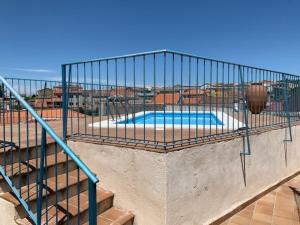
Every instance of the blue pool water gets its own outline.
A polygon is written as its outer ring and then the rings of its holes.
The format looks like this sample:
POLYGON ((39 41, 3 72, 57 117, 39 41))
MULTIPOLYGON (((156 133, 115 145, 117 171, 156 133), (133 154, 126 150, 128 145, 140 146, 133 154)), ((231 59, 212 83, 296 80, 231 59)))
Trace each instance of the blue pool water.
POLYGON ((222 123, 214 114, 210 113, 201 113, 193 112, 189 113, 185 112, 181 113, 182 112, 165 112, 167 113, 159 112, 146 112, 145 117, 144 114, 136 116, 135 119, 131 118, 126 122, 125 120, 117 122, 120 124, 145 124, 164 124, 165 120, 165 124, 184 125, 197 125, 195 124, 202 125, 222 125, 222 123))

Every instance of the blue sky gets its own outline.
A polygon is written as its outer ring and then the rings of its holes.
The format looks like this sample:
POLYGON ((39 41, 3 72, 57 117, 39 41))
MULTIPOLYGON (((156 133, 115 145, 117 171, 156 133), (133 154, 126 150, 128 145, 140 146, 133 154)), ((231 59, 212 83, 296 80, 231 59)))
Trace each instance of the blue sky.
POLYGON ((37 0, 10 0, 0 2, 0 73, 6 76, 13 76, 31 78, 60 79, 60 65, 63 63, 106 56, 111 56, 158 49, 168 49, 182 51, 208 57, 282 71, 291 73, 300 74, 300 1, 296 0, 225 0, 166 1, 160 0, 143 1, 123 0, 100 1, 54 0, 43 1, 37 0))

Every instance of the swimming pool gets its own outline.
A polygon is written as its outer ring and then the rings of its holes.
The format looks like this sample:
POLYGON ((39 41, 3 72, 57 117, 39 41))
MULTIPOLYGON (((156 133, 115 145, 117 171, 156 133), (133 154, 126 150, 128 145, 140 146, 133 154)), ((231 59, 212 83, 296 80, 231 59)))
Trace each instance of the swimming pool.
POLYGON ((194 112, 190 113, 186 112, 165 112, 167 113, 161 112, 147 112, 147 113, 139 115, 138 115, 127 120, 119 121, 118 124, 148 124, 146 125, 153 124, 162 124, 171 125, 169 124, 179 125, 183 124, 184 125, 218 125, 222 125, 222 123, 214 114, 210 113, 200 113, 194 112))
POLYGON ((124 127, 129 128, 153 128, 160 129, 164 128, 168 129, 187 128, 212 129, 237 129, 243 127, 243 123, 242 123, 230 116, 223 112, 191 111, 192 112, 170 111, 146 111, 128 115, 128 117, 122 116, 116 120, 111 119, 93 123, 94 124, 89 124, 89 127, 116 128, 120 128, 124 127))

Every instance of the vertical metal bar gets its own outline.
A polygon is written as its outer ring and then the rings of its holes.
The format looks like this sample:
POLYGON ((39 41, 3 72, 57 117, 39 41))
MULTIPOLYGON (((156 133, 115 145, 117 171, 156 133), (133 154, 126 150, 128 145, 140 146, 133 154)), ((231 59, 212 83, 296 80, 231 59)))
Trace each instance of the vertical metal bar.
POLYGON ((82 224, 81 223, 80 203, 80 191, 81 193, 80 188, 80 170, 78 166, 77 168, 77 199, 78 203, 77 207, 78 211, 77 214, 78 212, 78 225, 82 224))
POLYGON ((227 109, 227 125, 228 123, 227 127, 227 131, 225 132, 229 133, 229 120, 230 110, 230 106, 233 104, 230 104, 230 101, 234 102, 233 96, 235 89, 234 91, 235 86, 234 88, 234 83, 230 84, 230 66, 231 65, 227 64, 227 80, 228 88, 230 88, 230 92, 229 91, 228 89, 228 97, 227 102, 228 100, 227 109), (230 97, 229 94, 229 92, 230 93, 230 97), (232 99, 229 98, 231 97, 232 99))
POLYGON ((118 114, 119 110, 118 112, 119 102, 120 100, 118 94, 118 72, 117 59, 114 60, 115 64, 115 93, 116 95, 114 99, 115 103, 116 122, 115 125, 115 136, 116 134, 115 138, 117 141, 118 137, 118 120, 119 112, 118 114))
POLYGON ((243 151, 239 154, 244 155, 251 155, 250 141, 249 136, 248 118, 248 113, 246 100, 245 95, 245 91, 244 74, 244 66, 242 70, 241 66, 238 66, 239 73, 241 85, 242 92, 243 106, 243 115, 245 126, 245 132, 247 144, 247 151, 248 149, 247 153, 244 147, 243 151))
POLYGON ((41 224, 42 208, 43 193, 43 189, 44 183, 43 185, 44 173, 44 164, 46 145, 46 132, 45 128, 42 128, 41 146, 40 164, 40 168, 39 183, 39 193, 38 198, 37 215, 37 224, 39 225, 41 224))
POLYGON ((5 106, 6 108, 5 99, 5 88, 4 84, 1 85, 2 93, 2 110, 3 114, 2 112, 3 128, 3 134, 4 148, 3 146, 4 153, 3 162, 4 168, 4 172, 6 175, 6 132, 5 113, 6 109, 5 106))
POLYGON ((146 80, 146 68, 145 61, 146 59, 144 54, 143 59, 143 112, 144 116, 143 125, 143 141, 145 144, 146 134, 146 126, 145 128, 146 122, 146 104, 145 100, 146 96, 146 86, 145 88, 146 83, 145 78, 146 80))
MULTIPOLYGON (((35 159, 36 157, 35 164, 36 168, 38 168, 38 134, 37 121, 36 119, 34 125, 35 123, 35 159)), ((36 178, 35 180, 36 184, 38 184, 39 180, 39 174, 37 169, 35 173, 36 178)), ((36 197, 38 200, 38 187, 39 189, 38 185, 36 185, 36 197)))
MULTIPOLYGON (((28 110, 26 110, 26 176, 27 192, 27 198, 29 202, 29 129, 28 114, 28 110)), ((28 208, 30 208, 29 204, 28 203, 28 208)))
POLYGON ((18 186, 20 190, 20 196, 21 194, 21 185, 22 187, 21 182, 21 134, 20 121, 21 123, 20 118, 21 118, 20 111, 21 110, 20 106, 20 102, 18 100, 18 148, 17 146, 18 150, 18 158, 19 174, 19 186, 18 186))
POLYGON ((188 66, 188 80, 189 92, 188 105, 189 119, 188 123, 189 121, 188 127, 189 125, 188 130, 188 137, 190 141, 191 137, 191 119, 190 121, 191 115, 191 107, 190 109, 191 101, 191 57, 189 57, 188 66))
POLYGON ((106 96, 107 94, 106 101, 106 105, 107 121, 107 138, 111 138, 109 137, 110 135, 109 123, 110 105, 110 93, 108 87, 109 89, 109 62, 110 61, 106 60, 106 83, 107 81, 106 90, 106 96))
POLYGON ((10 157, 11 171, 13 175, 13 117, 12 113, 13 109, 12 96, 11 91, 9 95, 10 100, 9 101, 10 117, 10 157))
MULTIPOLYGON (((265 114, 266 110, 265 109, 261 109, 263 110, 262 113, 262 127, 266 126, 265 125, 265 114)), ((264 84, 265 80, 264 82, 265 74, 265 70, 263 70, 262 77, 262 82, 261 80, 262 84, 263 88, 264 86, 264 84)))
POLYGON ((128 101, 127 84, 127 70, 126 72, 127 68, 126 66, 127 62, 125 57, 123 61, 124 63, 124 77, 125 93, 125 124, 124 128, 125 136, 125 142, 127 142, 127 130, 128 114, 128 101))
POLYGON ((133 77, 134 93, 133 109, 133 113, 134 117, 133 115, 134 125, 134 141, 136 141, 136 123, 135 119, 136 107, 136 100, 135 102, 136 94, 136 59, 134 55, 133 60, 133 77))
POLYGON ((289 101, 288 97, 289 93, 288 94, 289 90, 288 81, 286 77, 286 74, 283 74, 283 77, 285 85, 284 91, 285 111, 285 115, 287 119, 288 126, 289 132, 289 139, 284 140, 287 141, 291 141, 293 140, 292 137, 291 122, 289 108, 289 101))
MULTIPOLYGON (((224 61, 222 64, 222 135, 224 132, 224 125, 223 127, 224 121, 224 113, 225 101, 224 103, 225 99, 225 83, 224 72, 225 68, 224 65, 224 61)), ((226 89, 227 97, 228 95, 228 87, 229 89, 228 85, 226 89)))
POLYGON ((153 79, 154 93, 155 94, 154 101, 154 131, 153 129, 154 135, 154 143, 157 144, 156 141, 157 137, 156 136, 156 98, 157 94, 156 91, 157 93, 156 86, 156 56, 154 52, 153 57, 153 74, 154 78, 153 76, 154 81, 153 79))
POLYGON ((91 106, 92 122, 92 137, 94 137, 94 80, 93 82, 94 78, 94 73, 93 62, 91 62, 91 88, 92 86, 91 91, 91 106))
MULTIPOLYGON (((84 134, 87 135, 87 101, 85 101, 84 110, 84 134)), ((84 90, 86 94, 85 98, 86 97, 87 99, 88 94, 89 96, 87 87, 86 74, 86 63, 83 64, 84 82, 84 90)))
MULTIPOLYGON (((254 124, 255 128, 257 128, 257 114, 254 114, 254 122, 255 126, 254 124)), ((255 69, 255 82, 257 82, 258 76, 258 71, 259 70, 255 69)))
POLYGON ((70 101, 70 107, 71 109, 67 112, 71 115, 67 115, 70 117, 70 121, 71 125, 70 130, 71 130, 70 135, 73 136, 73 109, 75 101, 74 94, 75 90, 76 92, 76 87, 77 86, 73 85, 73 76, 70 72, 69 70, 69 86, 68 90, 71 90, 69 91, 68 92, 68 106, 70 101))
POLYGON ((172 54, 172 142, 174 147, 175 128, 175 123, 174 119, 175 121, 174 115, 175 117, 174 113, 175 99, 175 97, 174 99, 175 91, 175 80, 174 82, 175 77, 174 60, 174 54, 172 54))
MULTIPOLYGON (((219 80, 218 82, 219 76, 219 64, 220 63, 216 62, 216 86, 215 101, 215 109, 216 107, 215 112, 217 117, 218 113, 218 105, 219 89, 219 82, 218 84, 219 80)), ((215 128, 215 132, 216 134, 218 133, 217 124, 217 122, 215 128)), ((213 115, 210 115, 210 120, 212 119, 211 116, 213 115)))
POLYGON ((62 65, 62 96, 63 114, 63 139, 66 143, 67 133, 67 106, 67 89, 66 72, 66 66, 64 65, 62 65))
MULTIPOLYGON (((66 221, 67 219, 66 224, 69 224, 69 218, 70 220, 69 216, 70 218, 69 213, 69 190, 70 189, 66 188, 66 221)), ((69 160, 67 153, 66 155, 66 187, 70 186, 69 185, 69 162, 68 164, 69 160)))
POLYGON ((96 184, 94 183, 89 179, 88 183, 89 201, 89 224, 92 225, 96 225, 97 223, 97 218, 96 220, 97 215, 96 198, 96 184))
POLYGON ((199 127, 199 120, 198 122, 199 118, 199 60, 197 57, 196 66, 196 143, 198 143, 198 139, 199 133, 198 131, 199 127))
POLYGON ((45 202, 45 209, 46 211, 45 210, 46 216, 46 224, 48 224, 49 215, 48 214, 48 191, 47 193, 48 185, 48 169, 47 154, 47 139, 45 139, 45 168, 44 166, 45 172, 44 171, 45 177, 45 187, 46 191, 45 202))
POLYGON ((102 134, 101 132, 102 128, 101 130, 102 116, 102 87, 101 82, 102 82, 101 78, 102 80, 101 73, 101 61, 99 61, 99 66, 98 64, 99 68, 99 133, 100 139, 102 135, 100 134, 102 134))
MULTIPOLYGON (((237 73, 238 89, 237 97, 238 101, 238 113, 237 117, 239 122, 240 120, 240 106, 241 104, 240 105, 241 95, 240 97, 241 93, 240 94, 243 83, 241 80, 241 77, 244 75, 240 76, 240 68, 241 67, 237 66, 238 67, 234 66, 234 72, 237 68, 238 72, 237 70, 238 75, 237 73)), ((240 127, 238 122, 238 124, 238 130, 240 127)))
POLYGON ((183 91, 184 93, 183 88, 183 55, 180 56, 181 63, 180 80, 180 92, 179 101, 181 114, 179 115, 181 116, 180 123, 180 128, 181 142, 182 144, 183 136, 183 100, 184 102, 183 95, 183 91))
MULTIPOLYGON (((233 84, 233 103, 232 118, 236 118, 235 114, 236 108, 235 110, 236 103, 238 108, 239 108, 239 101, 238 97, 239 87, 239 83, 236 84, 235 81, 235 65, 232 65, 232 73, 233 79, 232 77, 233 81, 232 80, 233 84)), ((233 126, 235 130, 236 129, 234 125, 234 119, 232 122, 232 128, 233 126)))
MULTIPOLYGON (((252 112, 248 112, 248 114, 251 113, 250 127, 250 130, 253 126, 253 116, 252 112)), ((251 85, 252 82, 253 84, 253 68, 251 68, 251 81, 249 85, 251 85)))
MULTIPOLYGON (((209 112, 209 116, 211 116, 212 112, 212 73, 213 75, 212 63, 213 63, 211 59, 210 62, 210 97, 209 112)), ((211 137, 212 133, 212 122, 213 121, 209 120, 210 121, 209 126, 209 134, 211 137)))
POLYGON ((164 93, 165 93, 164 96, 164 109, 163 107, 164 115, 163 121, 164 126, 163 133, 163 145, 166 146, 166 52, 164 52, 164 66, 163 64, 164 69, 163 80, 164 78, 163 82, 165 83, 163 83, 164 87, 163 85, 164 93))
POLYGON ((76 64, 76 77, 77 75, 76 79, 78 91, 77 94, 77 132, 79 137, 80 133, 80 109, 83 96, 81 94, 81 98, 80 99, 79 93, 81 89, 81 85, 79 85, 79 66, 80 65, 76 64))
MULTIPOLYGON (((57 156, 57 142, 55 142, 55 205, 59 204, 58 203, 58 190, 57 192, 58 186, 58 171, 57 156)), ((55 207, 55 211, 56 219, 55 217, 56 221, 56 224, 58 224, 58 207, 55 207)))

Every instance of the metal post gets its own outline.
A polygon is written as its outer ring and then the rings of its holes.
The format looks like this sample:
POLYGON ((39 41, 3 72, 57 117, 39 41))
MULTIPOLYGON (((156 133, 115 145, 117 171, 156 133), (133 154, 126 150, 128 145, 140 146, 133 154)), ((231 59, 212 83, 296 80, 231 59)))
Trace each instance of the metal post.
POLYGON ((248 151, 245 150, 245 146, 240 154, 243 155, 251 155, 250 141, 249 136, 248 116, 248 113, 246 100, 245 93, 244 74, 242 70, 241 66, 238 66, 239 73, 241 84, 242 91, 243 105, 243 114, 245 127, 242 128, 245 129, 247 145, 247 149, 248 151))
POLYGON ((96 225, 97 223, 97 214, 96 197, 96 183, 92 182, 89 178, 88 184, 89 196, 89 224, 92 225, 96 225))
POLYGON ((63 138, 64 142, 66 142, 67 134, 67 106, 67 89, 66 72, 66 65, 62 65, 62 97, 63 115, 63 138))
POLYGON ((288 102, 288 82, 285 74, 283 74, 284 84, 285 82, 284 95, 284 102, 285 110, 285 114, 288 120, 289 134, 290 138, 288 139, 286 139, 283 141, 290 142, 292 141, 292 137, 291 124, 289 108, 287 107, 289 107, 288 102))
POLYGON ((37 215, 37 224, 39 225, 41 224, 42 208, 43 193, 43 189, 44 169, 44 163, 46 147, 46 132, 45 128, 42 128, 42 135, 41 142, 42 140, 41 147, 40 163, 40 167, 39 184, 39 191, 38 198, 37 215))

